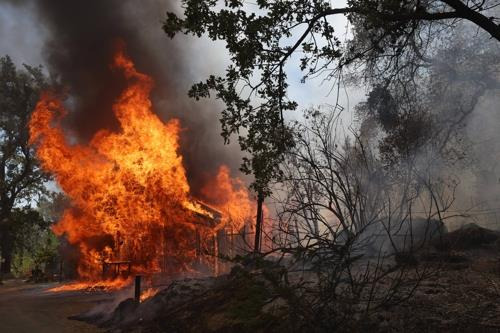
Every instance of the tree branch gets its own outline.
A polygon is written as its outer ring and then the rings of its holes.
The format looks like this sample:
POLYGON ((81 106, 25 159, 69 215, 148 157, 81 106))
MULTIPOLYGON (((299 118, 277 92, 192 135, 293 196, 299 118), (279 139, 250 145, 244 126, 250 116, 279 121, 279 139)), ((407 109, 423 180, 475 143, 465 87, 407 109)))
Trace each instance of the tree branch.
POLYGON ((494 38, 500 41, 500 25, 495 24, 492 19, 487 17, 479 12, 472 9, 459 0, 441 0, 446 4, 456 10, 456 12, 460 17, 468 20, 472 22, 486 31, 494 38))

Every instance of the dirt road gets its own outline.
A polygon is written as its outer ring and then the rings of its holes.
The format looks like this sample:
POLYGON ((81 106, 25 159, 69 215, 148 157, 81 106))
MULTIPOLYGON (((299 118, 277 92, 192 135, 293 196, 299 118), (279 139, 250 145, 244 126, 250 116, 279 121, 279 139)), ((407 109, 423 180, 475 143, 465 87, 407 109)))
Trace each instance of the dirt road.
POLYGON ((91 325, 78 321, 68 319, 68 316, 79 314, 88 310, 101 302, 107 302, 111 296, 101 293, 68 292, 60 293, 49 292, 46 290, 58 285, 54 283, 50 284, 27 284, 17 280, 9 280, 0 285, 0 332, 5 333, 43 333, 47 332, 54 333, 62 333, 69 332, 73 333, 88 332, 103 332, 91 325))

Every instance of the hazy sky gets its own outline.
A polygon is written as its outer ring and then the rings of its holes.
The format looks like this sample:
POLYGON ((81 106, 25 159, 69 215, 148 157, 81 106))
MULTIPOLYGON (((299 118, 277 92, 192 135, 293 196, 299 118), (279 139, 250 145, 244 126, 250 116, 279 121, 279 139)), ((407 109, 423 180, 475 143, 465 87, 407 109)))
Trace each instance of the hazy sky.
MULTIPOLYGON (((43 46, 48 33, 47 29, 38 21, 32 3, 28 1, 13 0, 9 1, 0 0, 0 55, 9 55, 18 66, 24 63, 32 65, 40 64, 44 65, 43 46)), ((333 82, 324 82, 320 79, 311 80, 305 84, 300 83, 301 74, 298 68, 298 56, 289 66, 290 88, 289 94, 291 98, 297 100, 302 109, 313 105, 326 104, 334 104, 336 100, 335 88, 332 93, 333 82)), ((211 41, 197 41, 193 38, 185 41, 190 44, 185 48, 191 52, 190 62, 191 73, 197 73, 200 78, 218 69, 224 69, 225 50, 222 43, 214 45, 211 41)), ((351 108, 363 98, 365 93, 362 89, 349 89, 347 94, 345 91, 341 92, 339 100, 345 108, 351 108)), ((343 17, 337 17, 334 25, 340 30, 345 26, 346 22, 343 17)), ((148 33, 162 35, 161 25, 159 21, 157 33, 151 27, 143 26, 148 33)), ((348 112, 346 120, 350 118, 351 112, 348 112)))
POLYGON ((38 23, 31 4, 21 5, 18 6, 11 4, 16 2, 14 1, 9 2, 0 0, 0 56, 9 55, 18 66, 24 63, 32 65, 43 64, 43 57, 41 52, 47 33, 43 26, 38 23))

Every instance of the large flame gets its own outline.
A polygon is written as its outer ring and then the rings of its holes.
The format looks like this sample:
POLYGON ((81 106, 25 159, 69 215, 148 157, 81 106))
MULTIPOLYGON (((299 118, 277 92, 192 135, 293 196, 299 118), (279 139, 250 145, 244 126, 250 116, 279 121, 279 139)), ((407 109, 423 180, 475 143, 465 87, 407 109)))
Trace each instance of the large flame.
POLYGON ((222 217, 223 222, 220 226, 226 227, 229 226, 232 230, 237 230, 242 227, 242 221, 248 220, 248 213, 254 210, 253 204, 249 197, 248 192, 243 182, 237 178, 233 179, 230 175, 230 169, 226 166, 221 166, 216 177, 208 182, 203 188, 202 191, 203 196, 216 207, 223 214, 222 217))
POLYGON ((152 79, 136 70, 132 61, 120 50, 114 58, 113 66, 124 73, 128 85, 112 108, 120 125, 120 131, 116 133, 104 130, 98 132, 88 145, 68 144, 66 136, 60 125, 66 111, 60 99, 51 93, 44 93, 37 105, 30 121, 30 142, 37 145, 37 153, 44 169, 54 174, 55 179, 62 189, 72 200, 72 207, 66 210, 61 220, 55 225, 54 230, 58 235, 66 235, 69 242, 78 247, 80 252, 78 271, 81 278, 98 278, 105 262, 131 262, 135 271, 151 272, 187 269, 197 253, 194 243, 197 239, 208 239, 218 230, 227 225, 237 229, 254 215, 249 195, 240 181, 230 178, 227 167, 222 167, 216 180, 205 189, 208 198, 212 198, 211 206, 219 210, 222 214, 192 199, 182 159, 178 152, 180 124, 175 118, 164 124, 153 112, 149 95, 153 85, 152 79))

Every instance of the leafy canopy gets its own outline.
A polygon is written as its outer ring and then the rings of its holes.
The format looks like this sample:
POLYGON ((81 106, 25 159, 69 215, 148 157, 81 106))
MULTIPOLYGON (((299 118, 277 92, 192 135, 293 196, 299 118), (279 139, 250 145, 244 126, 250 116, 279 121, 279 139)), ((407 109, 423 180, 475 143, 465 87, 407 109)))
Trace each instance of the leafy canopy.
POLYGON ((13 207, 17 205, 27 204, 45 192, 45 183, 48 179, 48 175, 42 171, 36 158, 34 148, 28 144, 29 138, 28 123, 33 109, 39 97, 39 92, 48 85, 40 67, 24 66, 24 70, 18 70, 10 58, 7 56, 0 58, 0 216, 3 220, 8 217, 13 207))

